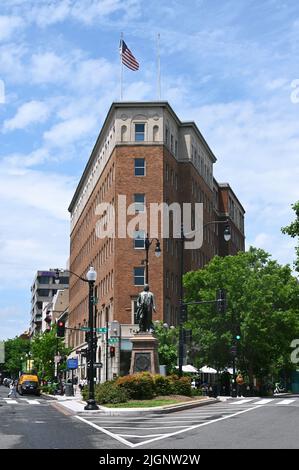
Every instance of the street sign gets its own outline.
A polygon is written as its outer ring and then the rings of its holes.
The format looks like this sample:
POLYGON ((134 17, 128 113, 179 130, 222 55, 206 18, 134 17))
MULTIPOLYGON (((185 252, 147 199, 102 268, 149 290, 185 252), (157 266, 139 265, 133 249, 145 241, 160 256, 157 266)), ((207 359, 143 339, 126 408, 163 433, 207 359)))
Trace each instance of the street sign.
POLYGON ((95 368, 99 368, 103 367, 103 363, 99 362, 100 363, 95 363, 93 364, 95 368))
POLYGON ((109 343, 115 343, 120 339, 117 338, 109 338, 109 343))
POLYGON ((78 358, 72 358, 67 360, 67 368, 70 369, 77 369, 78 367, 78 358))
MULTIPOLYGON (((107 328, 103 327, 104 328, 94 328, 93 331, 100 333, 104 333, 107 332, 107 328)), ((79 330, 82 331, 89 332, 92 330, 89 327, 80 327, 79 330)))

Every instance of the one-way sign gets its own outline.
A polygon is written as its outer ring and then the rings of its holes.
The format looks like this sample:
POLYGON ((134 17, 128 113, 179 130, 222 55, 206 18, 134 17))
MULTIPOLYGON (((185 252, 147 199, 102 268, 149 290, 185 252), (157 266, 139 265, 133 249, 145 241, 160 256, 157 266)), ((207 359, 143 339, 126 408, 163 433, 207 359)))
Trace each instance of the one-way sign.
POLYGON ((103 365, 103 363, 101 362, 97 362, 99 363, 94 363, 94 367, 97 368, 101 368, 103 365))

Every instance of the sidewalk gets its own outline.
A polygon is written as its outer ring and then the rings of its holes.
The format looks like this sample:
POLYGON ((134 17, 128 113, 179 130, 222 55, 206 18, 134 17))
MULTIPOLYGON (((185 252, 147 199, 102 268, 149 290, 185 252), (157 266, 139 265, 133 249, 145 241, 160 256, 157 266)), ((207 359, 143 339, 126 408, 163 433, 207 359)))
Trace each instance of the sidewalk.
POLYGON ((205 398, 201 400, 183 402, 176 404, 167 405, 155 407, 141 408, 110 408, 99 405, 99 410, 83 410, 87 403, 81 399, 82 397, 78 399, 78 397, 52 396, 43 394, 44 398, 49 399, 56 400, 59 405, 75 413, 99 413, 111 416, 131 416, 138 415, 138 416, 146 414, 169 413, 192 408, 204 406, 219 402, 220 400, 216 398, 205 398))

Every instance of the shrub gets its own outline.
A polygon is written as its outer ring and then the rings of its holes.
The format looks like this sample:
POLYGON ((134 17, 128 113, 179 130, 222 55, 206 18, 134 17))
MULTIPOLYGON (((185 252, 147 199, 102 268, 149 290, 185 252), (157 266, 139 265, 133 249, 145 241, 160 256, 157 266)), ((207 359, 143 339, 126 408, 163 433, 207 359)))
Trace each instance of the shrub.
POLYGON ((169 376, 172 386, 172 393, 175 394, 180 395, 191 396, 191 379, 188 377, 182 377, 180 378, 176 375, 171 375, 173 376, 169 376))
POLYGON ((116 381, 116 386, 126 390, 128 394, 131 399, 149 399, 153 398, 155 390, 154 389, 154 382, 153 377, 150 373, 146 372, 141 372, 143 373, 138 373, 118 378, 116 381))
POLYGON ((200 389, 191 389, 191 396, 201 396, 203 395, 202 390, 203 389, 198 388, 200 389))
POLYGON ((161 396, 170 395, 172 392, 172 385, 171 380, 167 377, 158 374, 154 376, 154 386, 155 394, 158 395, 163 395, 161 396))
POLYGON ((129 396, 126 390, 122 388, 115 385, 115 382, 107 381, 106 383, 100 384, 96 387, 95 396, 96 402, 100 404, 117 403, 123 403, 129 400, 129 396))

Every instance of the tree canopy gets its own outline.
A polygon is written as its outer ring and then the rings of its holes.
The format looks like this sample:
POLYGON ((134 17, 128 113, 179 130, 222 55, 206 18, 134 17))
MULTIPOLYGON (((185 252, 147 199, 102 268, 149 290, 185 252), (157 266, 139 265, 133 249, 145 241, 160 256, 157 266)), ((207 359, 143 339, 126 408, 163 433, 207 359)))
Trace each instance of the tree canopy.
POLYGON ((23 364, 26 356, 30 350, 30 343, 29 339, 23 339, 18 337, 14 337, 16 338, 5 340, 5 360, 4 369, 10 376, 14 378, 18 377, 19 373, 22 369, 23 364))
MULTIPOLYGON (((38 371, 38 375, 46 380, 50 380, 53 379, 55 372, 55 365, 54 360, 55 356, 59 355, 64 359, 69 353, 72 348, 66 348, 64 344, 64 339, 56 337, 56 327, 53 327, 50 332, 45 332, 34 337, 31 344, 31 349, 35 367, 38 371)), ((59 367, 60 370, 65 369, 65 360, 63 359, 62 363, 59 367)))
POLYGON ((206 364, 219 370, 223 369, 231 364, 232 358, 230 349, 233 344, 237 344, 237 367, 248 373, 250 379, 254 376, 262 378, 271 373, 278 373, 279 367, 292 367, 290 360, 290 343, 299 334, 299 288, 298 281, 293 277, 289 265, 282 266, 272 259, 269 254, 262 250, 251 247, 246 253, 241 252, 234 256, 214 257, 209 264, 199 271, 187 273, 184 277, 185 293, 186 301, 211 300, 215 299, 217 289, 225 289, 227 294, 227 308, 224 314, 216 311, 215 304, 206 304, 189 306, 189 317, 187 326, 192 329, 193 337, 198 349, 197 358, 197 366, 206 364), (236 339, 237 335, 241 338, 236 339))
MULTIPOLYGON (((282 232, 289 235, 293 238, 299 237, 299 201, 296 202, 296 203, 292 205, 293 210, 295 211, 296 217, 294 221, 288 226, 282 228, 282 232)), ((294 263, 295 265, 296 270, 299 271, 299 243, 296 249, 296 255, 297 257, 294 263)))

